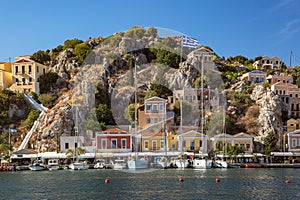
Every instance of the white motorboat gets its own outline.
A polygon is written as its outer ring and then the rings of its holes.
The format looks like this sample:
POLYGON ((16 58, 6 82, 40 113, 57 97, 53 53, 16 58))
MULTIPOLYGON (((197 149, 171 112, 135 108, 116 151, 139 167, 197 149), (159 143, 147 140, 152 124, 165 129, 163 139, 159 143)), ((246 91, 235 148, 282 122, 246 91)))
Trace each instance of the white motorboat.
POLYGON ((106 169, 106 167, 105 160, 103 159, 99 160, 97 160, 95 166, 94 164, 94 169, 106 169))
POLYGON ((70 169, 77 170, 85 170, 89 168, 89 165, 85 162, 87 161, 82 162, 78 161, 75 162, 70 164, 69 167, 70 169))
POLYGON ((59 163, 59 159, 50 159, 49 158, 47 167, 50 171, 54 170, 58 170, 62 168, 61 167, 59 163))
POLYGON ((192 164, 190 160, 186 159, 175 159, 174 161, 174 165, 175 164, 177 168, 185 168, 192 167, 192 164))
POLYGON ((118 170, 126 169, 127 167, 126 161, 122 159, 117 159, 111 164, 113 165, 113 169, 118 170))
POLYGON ((39 163, 33 163, 33 164, 28 166, 31 171, 41 171, 46 169, 46 168, 43 164, 39 163))
POLYGON ((207 158, 195 158, 193 161, 193 168, 198 169, 207 169, 212 168, 212 160, 211 160, 207 158))
POLYGON ((213 166, 217 168, 229 168, 229 166, 227 162, 222 160, 216 160, 213 162, 213 166))

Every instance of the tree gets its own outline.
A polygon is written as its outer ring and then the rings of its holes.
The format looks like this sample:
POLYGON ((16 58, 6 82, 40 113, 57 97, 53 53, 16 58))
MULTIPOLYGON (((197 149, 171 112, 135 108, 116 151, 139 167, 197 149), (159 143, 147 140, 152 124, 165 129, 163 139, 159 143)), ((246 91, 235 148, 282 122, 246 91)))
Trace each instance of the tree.
POLYGON ((91 49, 86 45, 88 44, 82 43, 78 44, 77 44, 74 49, 74 53, 76 56, 78 60, 79 65, 81 65, 82 64, 84 60, 91 51, 91 49))
POLYGON ((79 44, 83 43, 83 41, 76 38, 73 39, 64 41, 66 42, 64 42, 64 47, 63 48, 64 50, 70 48, 74 49, 77 44, 79 44))
POLYGON ((266 155, 270 155, 271 151, 273 151, 275 149, 277 141, 278 140, 276 136, 274 135, 276 134, 271 133, 269 134, 265 137, 263 141, 264 141, 264 150, 266 155))
POLYGON ((168 88, 163 85, 157 84, 156 83, 152 83, 149 90, 147 91, 145 96, 145 100, 151 98, 151 97, 156 96, 166 99, 167 99, 169 95, 170 96, 172 95, 172 91, 168 89, 168 88))
POLYGON ((174 68, 178 68, 179 66, 180 58, 180 54, 174 53, 173 52, 162 49, 158 49, 156 53, 156 62, 174 68))
POLYGON ((99 122, 105 122, 105 124, 115 124, 113 117, 112 110, 105 104, 99 104, 97 108, 95 110, 96 115, 99 122))
POLYGON ((136 39, 140 39, 145 35, 146 31, 143 27, 139 27, 135 26, 131 28, 125 33, 125 37, 128 37, 136 39))
POLYGON ((45 52, 41 50, 39 50, 39 51, 33 54, 30 58, 32 60, 33 60, 37 62, 45 65, 46 64, 51 60, 50 55, 45 52))

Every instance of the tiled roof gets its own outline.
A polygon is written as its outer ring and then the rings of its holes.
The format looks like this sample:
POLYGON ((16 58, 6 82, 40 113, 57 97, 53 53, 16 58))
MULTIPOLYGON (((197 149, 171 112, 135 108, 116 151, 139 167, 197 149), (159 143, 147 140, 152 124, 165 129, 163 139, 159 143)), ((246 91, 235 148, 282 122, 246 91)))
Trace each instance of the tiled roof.
POLYGON ((158 101, 167 101, 165 99, 155 96, 150 98, 144 101, 147 101, 145 102, 158 101))
POLYGON ((24 59, 22 59, 15 62, 16 63, 22 63, 31 62, 31 61, 24 59))
POLYGON ((107 129, 101 132, 101 133, 108 134, 117 134, 115 133, 122 134, 126 134, 127 132, 119 128, 110 128, 108 129, 107 129))

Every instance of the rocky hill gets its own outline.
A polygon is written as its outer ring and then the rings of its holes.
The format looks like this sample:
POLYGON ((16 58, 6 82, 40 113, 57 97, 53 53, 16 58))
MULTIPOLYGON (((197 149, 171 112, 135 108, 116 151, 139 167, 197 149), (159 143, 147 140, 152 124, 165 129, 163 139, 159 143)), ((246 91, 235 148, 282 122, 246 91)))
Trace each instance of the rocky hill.
MULTIPOLYGON (((58 47, 46 53, 52 58, 46 62, 51 66, 51 71, 58 74, 56 86, 50 92, 56 94, 58 97, 54 106, 50 108, 40 121, 40 125, 29 142, 28 147, 40 151, 53 151, 57 149, 60 136, 74 135, 76 131, 86 135, 86 129, 101 130, 102 126, 98 122, 100 118, 107 126, 109 122, 121 125, 129 122, 124 117, 124 112, 128 105, 133 102, 134 94, 134 88, 132 82, 134 75, 134 63, 137 71, 138 102, 142 104, 145 96, 153 83, 160 84, 172 91, 184 87, 193 87, 199 79, 200 74, 196 64, 196 60, 186 57, 192 50, 185 48, 180 59, 181 39, 177 37, 160 38, 153 28, 147 30, 136 27, 124 33, 117 33, 107 38, 91 38, 84 42, 90 50, 81 64, 76 47, 63 49, 58 47), (114 119, 105 119, 101 117, 105 113, 105 117, 114 119), (103 105, 107 106, 107 110, 103 110, 103 105)), ((250 93, 244 93, 243 84, 238 84, 235 78, 236 85, 227 91, 228 100, 224 105, 228 105, 227 114, 229 118, 229 127, 227 133, 232 134, 242 131, 252 135, 257 143, 256 151, 262 151, 263 139, 270 134, 276 135, 279 147, 281 141, 283 126, 280 113, 286 109, 279 98, 270 91, 259 86, 255 87, 250 93), (229 97, 234 93, 239 93, 245 95, 242 102, 229 97)), ((205 70, 205 84, 213 89, 217 88, 221 94, 224 89, 222 72, 218 70, 222 63, 216 54, 217 65, 205 70)), ((25 132, 18 138, 24 138, 25 132)), ((86 140, 86 146, 91 142, 86 140)))

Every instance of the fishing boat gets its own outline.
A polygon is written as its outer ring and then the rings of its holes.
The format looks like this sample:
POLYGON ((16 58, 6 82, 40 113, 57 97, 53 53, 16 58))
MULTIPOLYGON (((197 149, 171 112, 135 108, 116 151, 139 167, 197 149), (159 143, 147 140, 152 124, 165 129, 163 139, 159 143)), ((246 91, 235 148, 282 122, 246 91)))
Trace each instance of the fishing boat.
POLYGON ((53 170, 57 170, 61 169, 61 167, 59 163, 59 159, 49 159, 48 162, 47 166, 48 170, 52 171, 53 170))
POLYGON ((89 168, 89 166, 86 161, 77 161, 72 163, 69 165, 69 167, 70 169, 75 170, 85 170, 89 168))

